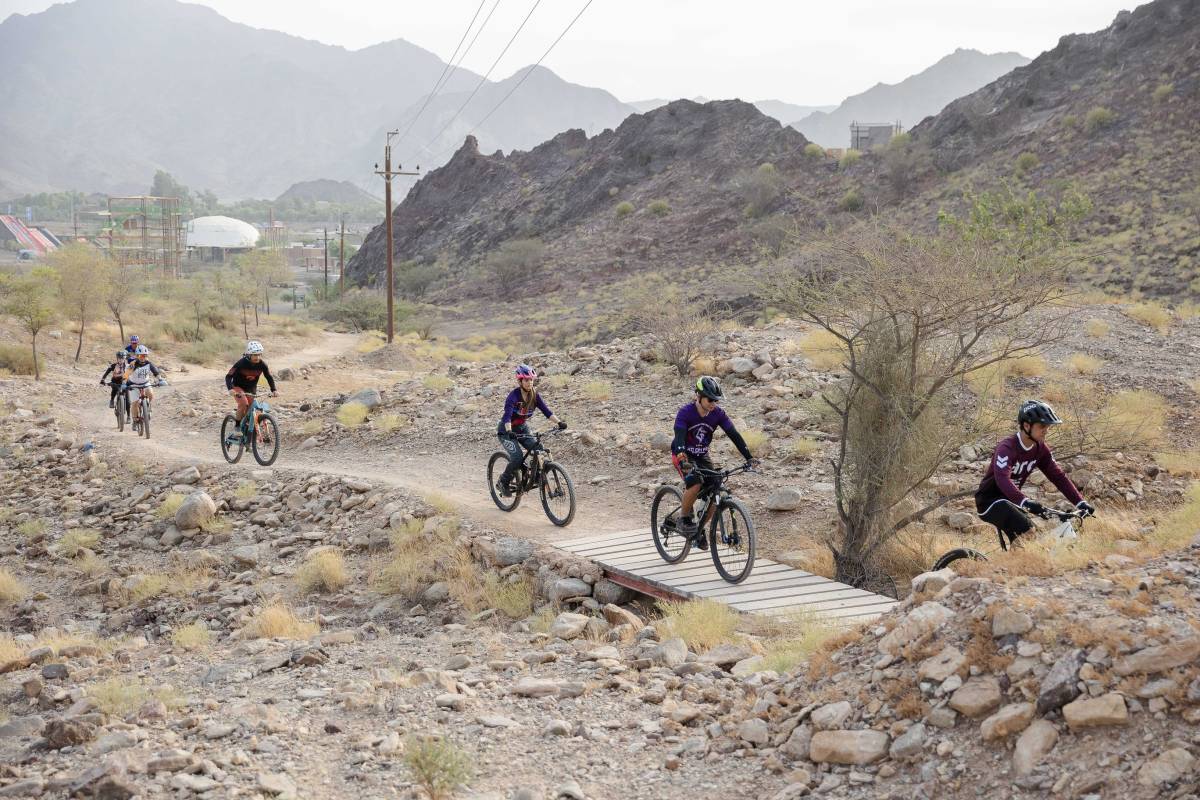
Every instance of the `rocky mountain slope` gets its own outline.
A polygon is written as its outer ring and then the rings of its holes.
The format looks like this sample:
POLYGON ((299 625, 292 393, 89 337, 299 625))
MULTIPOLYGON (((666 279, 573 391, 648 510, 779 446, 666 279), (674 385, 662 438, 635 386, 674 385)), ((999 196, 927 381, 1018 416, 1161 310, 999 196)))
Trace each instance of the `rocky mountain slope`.
MULTIPOLYGON (((189 186, 214 190, 222 198, 274 196, 296 180, 325 177, 375 183, 370 166, 380 158, 383 138, 376 131, 394 128, 434 84, 446 65, 434 54, 401 39, 354 51, 234 23, 207 7, 168 0, 74 0, 33 15, 11 15, 0 24, 0 104, 14 111, 0 117, 0 196, 67 188, 140 193, 157 168, 169 171, 189 186)), ((535 86, 522 86, 523 106, 505 105, 479 133, 482 137, 506 148, 540 141, 572 125, 617 124, 627 111, 614 101, 603 107, 607 117, 592 107, 597 92, 560 81, 539 106, 535 86)), ((451 75, 444 90, 448 96, 472 90, 480 76, 460 68, 451 75)), ((491 108, 475 102, 462 119, 472 124, 491 108)), ((482 91, 493 94, 501 84, 487 83, 482 91)), ((425 153, 424 167, 437 164, 425 153)))
POLYGON ((986 85, 1015 68, 1029 63, 1029 59, 1017 53, 983 53, 976 50, 960 48, 920 72, 894 84, 879 83, 862 93, 848 97, 835 109, 828 111, 817 110, 803 117, 793 116, 786 122, 812 140, 825 147, 849 148, 849 127, 852 122, 900 122, 907 130, 928 116, 936 114, 949 103, 986 85))
POLYGON ((379 199, 364 191, 350 181, 334 181, 327 178, 296 183, 291 186, 276 198, 276 202, 294 200, 304 202, 321 201, 342 204, 363 204, 378 203, 379 199))

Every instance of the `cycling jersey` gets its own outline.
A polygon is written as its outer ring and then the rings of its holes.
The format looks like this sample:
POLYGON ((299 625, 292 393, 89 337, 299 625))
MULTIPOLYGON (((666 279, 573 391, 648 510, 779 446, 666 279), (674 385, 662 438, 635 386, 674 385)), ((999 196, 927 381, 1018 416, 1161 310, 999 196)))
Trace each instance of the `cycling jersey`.
POLYGON ((276 391, 275 381, 265 361, 261 359, 256 363, 251 362, 248 356, 244 356, 231 367, 225 378, 226 388, 230 390, 237 388, 244 392, 252 394, 256 393, 260 377, 265 377, 272 392, 276 391))
POLYGON ((103 381, 112 373, 112 382, 118 383, 123 379, 128 369, 128 362, 122 361, 111 363, 102 375, 100 380, 103 381))
POLYGON ((1030 447, 1026 447, 1017 432, 998 443, 975 496, 977 509, 981 515, 998 502, 1005 499, 1019 507, 1026 498, 1021 489, 1035 467, 1043 472, 1046 476, 1072 504, 1078 504, 1083 498, 1068 476, 1064 473, 1053 457, 1050 447, 1037 441, 1030 447))
POLYGON ((125 385, 137 388, 144 388, 150 384, 151 375, 155 378, 159 378, 160 374, 158 370, 152 363, 147 360, 146 362, 134 362, 130 364, 125 379, 125 385))
POLYGON ((544 401, 539 393, 534 393, 533 399, 524 397, 519 387, 510 392, 506 399, 503 416, 498 427, 503 431, 505 424, 509 423, 515 428, 523 425, 532 415, 536 409, 542 412, 547 419, 554 415, 544 401))
POLYGON ((679 408, 674 425, 675 436, 672 446, 672 452, 677 454, 683 452, 691 456, 706 457, 716 429, 721 428, 745 459, 750 460, 751 455, 744 440, 727 415, 719 406, 715 407, 705 416, 701 416, 696 402, 691 402, 679 408))

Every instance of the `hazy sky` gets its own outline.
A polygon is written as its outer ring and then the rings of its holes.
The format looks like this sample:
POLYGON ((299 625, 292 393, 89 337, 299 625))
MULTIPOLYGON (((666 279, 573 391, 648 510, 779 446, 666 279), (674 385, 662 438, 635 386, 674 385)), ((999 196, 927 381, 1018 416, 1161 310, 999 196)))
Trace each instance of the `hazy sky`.
MULTIPOLYGON (((567 80, 608 89, 624 101, 656 97, 771 98, 802 104, 834 104, 881 81, 892 84, 924 68, 959 46, 988 52, 1016 51, 1031 58, 1054 46, 1061 35, 1094 31, 1107 26, 1119 10, 1137 5, 1127 0, 1014 0, 1007 2, 948 0, 906 0, 902 2, 852 0, 596 0, 544 63, 567 80)), ((354 49, 401 37, 448 59, 480 0, 439 0, 435 3, 382 0, 198 0, 231 20, 354 49)), ((541 0, 525 29, 491 77, 505 77, 537 59, 588 0, 541 0)), ((463 65, 483 74, 537 0, 499 0, 499 6, 463 65)), ((47 0, 0 0, 0 20, 12 13, 34 13, 53 5, 47 0)), ((497 0, 484 0, 481 22, 497 0)))

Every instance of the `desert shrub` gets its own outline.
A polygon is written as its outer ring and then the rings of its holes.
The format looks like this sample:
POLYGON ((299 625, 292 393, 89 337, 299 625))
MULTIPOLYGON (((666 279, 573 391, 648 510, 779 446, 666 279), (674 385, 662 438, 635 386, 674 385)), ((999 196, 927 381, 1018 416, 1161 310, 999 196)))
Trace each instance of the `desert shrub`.
POLYGON ((1110 126, 1115 122, 1115 114, 1108 108, 1102 106, 1098 106, 1089 110, 1085 116, 1083 124, 1085 132, 1090 135, 1110 126))
POLYGON ((716 332, 722 310, 709 305, 690 303, 680 289, 657 276, 638 283, 627 290, 625 301, 629 322, 636 332, 645 336, 659 358, 674 367, 681 377, 687 376, 707 337, 716 332))
POLYGON ((663 616, 656 627, 684 640, 694 652, 703 652, 724 643, 735 641, 738 614, 727 604, 708 599, 685 601, 661 601, 657 604, 663 616))
POLYGON ((61 557, 71 559, 75 558, 90 550, 94 549, 100 538, 99 534, 96 530, 80 528, 67 531, 57 545, 53 548, 55 553, 61 557))
POLYGON ((789 456, 795 460, 808 460, 821 451, 821 446, 819 442, 815 440, 807 438, 799 438, 794 441, 789 448, 789 456))
POLYGON ((394 277, 397 294, 409 300, 419 300, 425 296, 433 284, 444 277, 446 273, 446 268, 437 263, 421 264, 417 262, 409 261, 400 265, 394 277))
POLYGON ((664 216, 670 213, 670 207, 667 201, 663 199, 655 199, 647 205, 647 210, 655 216, 664 216))
POLYGON ((309 556, 296 572, 295 580, 298 587, 303 593, 322 592, 336 592, 345 586, 350 580, 342 554, 335 550, 326 549, 309 556))
POLYGON ((532 613, 535 596, 533 588, 528 579, 522 577, 514 581, 502 579, 494 573, 488 573, 484 580, 484 592, 488 606, 496 609, 509 618, 515 620, 523 619, 532 613))
POLYGON ((825 153, 824 149, 818 144, 814 142, 811 142, 804 146, 803 152, 806 158, 817 159, 823 157, 825 153))
POLYGON ((31 541, 36 541, 42 539, 47 534, 48 526, 44 520, 37 519, 24 521, 17 526, 17 532, 25 538, 31 541))
POLYGON ((122 717, 135 711, 151 698, 150 692, 139 682, 126 678, 114 676, 88 688, 88 695, 100 710, 115 716, 122 717))
POLYGON ((375 426, 381 431, 385 433, 390 433, 396 431, 404 425, 405 421, 402 417, 396 414, 385 414, 378 419, 375 426))
POLYGON ((839 169, 845 171, 861 160, 862 155, 860 151, 852 148, 846 150, 839 160, 839 169))
POLYGON ((1148 390, 1128 390, 1119 392, 1108 399, 1093 424, 1109 429, 1136 431, 1144 449, 1160 447, 1166 442, 1166 426, 1168 415, 1168 404, 1162 397, 1148 390))
POLYGON ((18 603, 28 595, 28 588, 8 570, 0 566, 0 607, 18 603))
POLYGON ((618 195, 620 191, 619 187, 613 186, 608 189, 608 196, 614 198, 618 195))
POLYGON ((372 569, 371 583, 379 593, 413 599, 432 583, 450 576, 459 565, 459 552, 454 540, 457 526, 448 519, 427 529, 422 522, 416 520, 392 533, 390 554, 372 569))
POLYGON ((174 629, 171 635, 172 642, 175 646, 185 650, 203 650, 208 648, 212 641, 212 634, 208 627, 198 621, 174 629))
POLYGON ((1162 103, 1169 99, 1175 88, 1173 83, 1163 83, 1156 87, 1152 94, 1152 99, 1157 103, 1162 103))
POLYGON ((319 631, 319 625, 316 621, 308 622, 300 620, 290 608, 281 602, 274 602, 261 608, 245 627, 245 635, 250 638, 309 639, 319 631))
POLYGON ((336 413, 338 422, 347 427, 356 427, 365 421, 369 412, 367 406, 358 402, 349 402, 340 406, 336 413))
POLYGON ((355 331, 382 330, 387 327, 387 293, 359 288, 349 289, 345 294, 318 305, 313 313, 320 319, 346 326, 355 331))
POLYGON ((763 163, 755 170, 743 172, 735 181, 736 188, 744 204, 744 215, 748 217, 759 217, 771 208, 782 195, 784 190, 784 180, 772 163, 763 163))
POLYGON ((825 371, 837 369, 844 363, 844 355, 840 341, 835 335, 824 329, 814 329, 803 336, 798 345, 801 352, 814 369, 825 371))
POLYGON ((883 151, 884 175, 894 193, 900 197, 906 196, 914 189, 918 180, 932 168, 932 156, 927 146, 915 140, 907 133, 896 134, 883 151))
POLYGON ((453 380, 446 376, 437 374, 430 374, 423 379, 423 383, 424 387, 433 391, 444 392, 455 386, 453 380))
POLYGON ((777 214, 756 221, 748 230, 748 236, 753 243, 763 251, 772 256, 778 256, 782 251, 784 246, 795 233, 797 229, 795 221, 787 215, 777 214))
POLYGON ((784 674, 806 661, 824 643, 832 638, 840 630, 834 624, 814 614, 808 613, 800 613, 772 621, 773 634, 766 640, 763 658, 762 669, 784 674))
POLYGON ((1087 354, 1081 353, 1076 353, 1071 356, 1068 361, 1068 367, 1073 372, 1081 375, 1094 374, 1104 364, 1103 360, 1087 354))
POLYGON ((1088 320, 1085 326, 1085 331, 1088 336, 1094 338, 1104 338, 1111 332, 1111 326, 1107 321, 1097 318, 1093 318, 1088 320))
POLYGON ((1043 357, 1031 354, 1011 359, 1007 362, 1009 374, 1018 377, 1034 378, 1043 376, 1047 370, 1047 363, 1043 357))
POLYGON ((623 201, 615 205, 614 212, 617 219, 622 219, 632 214, 635 209, 634 205, 628 201, 623 201))
POLYGON ((517 283, 534 279, 540 275, 545 266, 545 244, 537 238, 519 238, 509 240, 501 244, 499 248, 487 257, 486 264, 494 276, 503 284, 517 283))
POLYGON ((1035 168, 1040 164, 1039 160, 1036 154, 1027 151, 1022 153, 1015 159, 1015 170, 1018 175, 1023 175, 1035 168))
POLYGON ((1150 327, 1159 333, 1167 333, 1171 323, 1171 316, 1169 311, 1158 303, 1150 302, 1141 302, 1124 311, 1126 316, 1150 327))
POLYGON ((473 763, 470 756, 447 739, 431 736, 408 736, 405 742, 404 761, 412 775, 414 782, 420 786, 431 800, 446 800, 451 797, 456 788, 470 782, 474 773, 473 763))
MULTIPOLYGON (((0 370, 5 370, 9 373, 16 375, 35 375, 35 368, 33 354, 31 349, 23 346, 4 344, 0 344, 0 370)), ((44 360, 39 355, 38 371, 45 366, 44 360)))
POLYGON ((181 506, 186 498, 182 493, 171 493, 167 495, 159 506, 155 513, 159 519, 168 519, 173 518, 175 514, 181 506))
POLYGON ((235 360, 242 354, 243 340, 229 333, 210 332, 202 339, 188 343, 179 353, 180 359, 189 364, 204 365, 216 362, 227 362, 235 360))
POLYGON ((861 192, 858 188, 850 188, 839 201, 837 205, 838 210, 846 212, 855 212, 862 209, 864 202, 861 192))
POLYGON ((583 393, 586 398, 595 401, 605 401, 611 399, 613 394, 611 382, 602 380, 594 380, 586 383, 582 388, 583 393))

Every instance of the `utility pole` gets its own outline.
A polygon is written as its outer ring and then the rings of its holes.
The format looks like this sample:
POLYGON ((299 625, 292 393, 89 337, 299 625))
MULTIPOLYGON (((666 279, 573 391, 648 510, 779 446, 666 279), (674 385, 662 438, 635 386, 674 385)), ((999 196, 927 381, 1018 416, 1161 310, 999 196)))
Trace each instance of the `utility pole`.
POLYGON ((345 216, 343 212, 341 218, 339 268, 339 296, 344 296, 345 292, 344 280, 345 260, 344 256, 345 244, 345 216))
POLYGON ((391 170, 391 138, 399 134, 399 130, 387 131, 385 146, 384 171, 379 171, 376 163, 376 172, 385 178, 385 226, 386 248, 387 304, 387 342, 392 344, 394 337, 394 285, 392 211, 391 184, 392 177, 398 175, 419 175, 419 165, 416 172, 404 172, 401 164, 396 172, 391 170))
POLYGON ((328 246, 328 236, 327 225, 323 230, 324 260, 324 296, 326 301, 328 301, 328 287, 329 283, 328 276, 329 259, 328 246))

